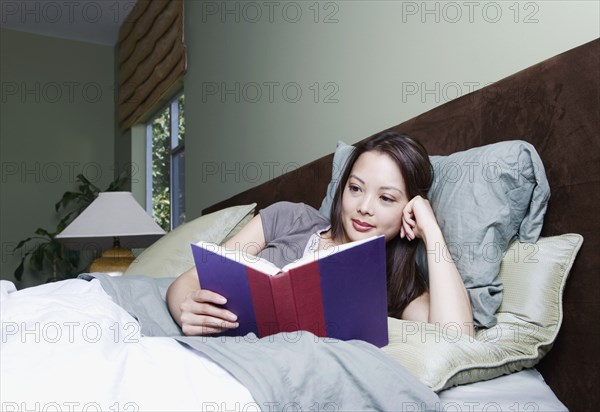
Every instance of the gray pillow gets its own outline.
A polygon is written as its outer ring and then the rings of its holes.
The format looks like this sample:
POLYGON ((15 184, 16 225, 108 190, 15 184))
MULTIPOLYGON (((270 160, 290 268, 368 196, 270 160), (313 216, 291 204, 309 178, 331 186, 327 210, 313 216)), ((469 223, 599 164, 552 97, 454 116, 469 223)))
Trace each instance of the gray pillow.
MULTIPOLYGON (((498 275, 501 260, 511 241, 517 237, 522 242, 536 242, 541 232, 543 220, 550 194, 550 190, 541 159, 533 146, 525 141, 516 140, 496 143, 445 156, 430 156, 435 178, 429 193, 429 198, 448 247, 442 250, 438 247, 427 251, 422 246, 418 253, 417 262, 423 272, 427 276, 427 254, 436 259, 453 259, 462 277, 470 297, 476 326, 489 328, 496 324, 496 311, 502 301, 502 283, 498 275)), ((339 165, 344 165, 354 147, 338 142, 334 159, 339 166, 333 168, 332 177, 326 198, 322 204, 320 212, 328 217, 334 193, 343 170, 339 165)))
POLYGON ((347 161, 354 149, 354 147, 341 141, 337 141, 336 149, 334 153, 332 169, 332 178, 328 185, 327 193, 322 202, 319 212, 329 219, 331 206, 339 181, 345 167, 347 161))

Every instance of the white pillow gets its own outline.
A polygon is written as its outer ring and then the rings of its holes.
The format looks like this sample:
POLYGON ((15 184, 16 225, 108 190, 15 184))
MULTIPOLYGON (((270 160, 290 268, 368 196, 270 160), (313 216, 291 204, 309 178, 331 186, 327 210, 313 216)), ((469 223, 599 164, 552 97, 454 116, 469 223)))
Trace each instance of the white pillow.
POLYGON ((124 275, 144 275, 152 277, 176 277, 194 265, 190 244, 200 241, 205 241, 220 244, 239 231, 254 215, 256 203, 248 205, 234 206, 202 216, 178 227, 164 236, 140 254, 124 273, 124 275))

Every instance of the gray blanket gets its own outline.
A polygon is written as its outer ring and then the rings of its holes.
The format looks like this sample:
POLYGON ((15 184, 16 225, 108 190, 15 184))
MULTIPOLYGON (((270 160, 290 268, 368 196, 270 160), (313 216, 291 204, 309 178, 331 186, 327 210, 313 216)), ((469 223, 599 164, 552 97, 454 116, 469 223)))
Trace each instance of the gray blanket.
POLYGON ((112 277, 99 273, 79 275, 84 280, 98 279, 107 293, 140 323, 142 336, 170 336, 192 350, 202 352, 224 368, 248 388, 261 410, 310 410, 314 411, 379 410, 434 410, 440 405, 437 395, 375 346, 361 341, 343 341, 319 338, 309 332, 283 333, 259 339, 253 333, 242 337, 183 337, 180 329, 170 316, 165 299, 165 293, 173 278, 156 279, 143 276, 112 277))

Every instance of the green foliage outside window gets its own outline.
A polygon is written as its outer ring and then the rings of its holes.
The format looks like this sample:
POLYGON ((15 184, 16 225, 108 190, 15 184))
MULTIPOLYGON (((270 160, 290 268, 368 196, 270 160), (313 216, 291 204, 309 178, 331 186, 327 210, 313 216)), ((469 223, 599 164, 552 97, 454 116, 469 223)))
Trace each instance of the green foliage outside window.
MULTIPOLYGON (((153 216, 156 221, 165 231, 169 231, 171 227, 170 217, 171 213, 170 197, 171 199, 170 186, 171 154, 171 138, 170 134, 171 122, 171 110, 169 106, 154 119, 151 125, 152 127, 152 200, 153 216)), ((184 140, 185 130, 184 115, 184 97, 182 94, 178 99, 178 144, 182 144, 184 140)))

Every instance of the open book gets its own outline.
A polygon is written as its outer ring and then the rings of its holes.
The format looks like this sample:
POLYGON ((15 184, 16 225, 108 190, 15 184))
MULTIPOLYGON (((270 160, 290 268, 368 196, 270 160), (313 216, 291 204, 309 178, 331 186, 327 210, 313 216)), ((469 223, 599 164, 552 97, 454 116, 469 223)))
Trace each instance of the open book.
POLYGON ((360 339, 381 347, 388 344, 385 242, 383 235, 346 244, 305 257, 280 269, 265 259, 235 251, 207 242, 192 243, 192 250, 201 287, 223 295, 228 300, 224 307, 238 316, 239 327, 228 331, 224 335, 242 336, 252 332, 261 337, 281 332, 309 331, 320 337, 330 337, 345 340, 360 339))

